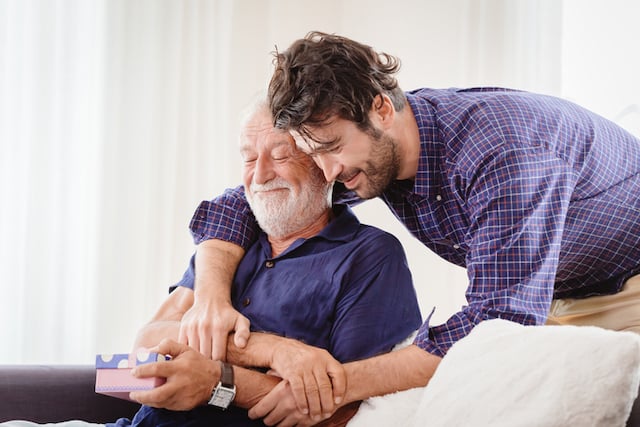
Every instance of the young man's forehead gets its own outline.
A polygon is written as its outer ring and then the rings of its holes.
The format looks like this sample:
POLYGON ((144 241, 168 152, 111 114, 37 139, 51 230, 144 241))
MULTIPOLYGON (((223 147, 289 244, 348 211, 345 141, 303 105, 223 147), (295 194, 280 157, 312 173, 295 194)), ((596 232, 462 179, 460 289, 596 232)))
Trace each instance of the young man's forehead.
POLYGON ((291 130, 290 132, 298 149, 308 154, 318 153, 329 149, 334 146, 340 141, 340 137, 326 135, 326 138, 317 137, 313 137, 309 135, 304 135, 297 131, 291 130))

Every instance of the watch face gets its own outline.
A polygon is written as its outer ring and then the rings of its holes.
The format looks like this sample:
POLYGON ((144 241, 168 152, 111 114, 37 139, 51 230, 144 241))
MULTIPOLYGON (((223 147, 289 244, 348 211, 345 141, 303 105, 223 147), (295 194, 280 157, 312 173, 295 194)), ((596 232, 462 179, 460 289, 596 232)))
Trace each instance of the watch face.
POLYGON ((235 396, 235 389, 227 388, 223 386, 218 386, 210 399, 209 404, 215 406, 226 409, 230 404, 233 400, 235 396))

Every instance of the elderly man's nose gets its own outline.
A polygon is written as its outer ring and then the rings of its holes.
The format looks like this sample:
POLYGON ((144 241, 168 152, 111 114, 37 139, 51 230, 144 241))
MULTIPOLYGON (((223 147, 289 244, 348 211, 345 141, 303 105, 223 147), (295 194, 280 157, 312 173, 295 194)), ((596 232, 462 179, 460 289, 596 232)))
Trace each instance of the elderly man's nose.
POLYGON ((261 158, 257 158, 256 165, 254 171, 253 181, 258 184, 263 184, 273 179, 274 173, 271 162, 267 159, 261 158))

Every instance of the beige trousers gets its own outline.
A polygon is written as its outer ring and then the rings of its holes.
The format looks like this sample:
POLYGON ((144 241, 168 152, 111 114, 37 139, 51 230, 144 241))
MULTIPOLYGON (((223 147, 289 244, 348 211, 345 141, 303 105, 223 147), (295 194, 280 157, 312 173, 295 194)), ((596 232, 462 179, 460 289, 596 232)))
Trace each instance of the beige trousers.
POLYGON ((563 299, 553 300, 547 321, 547 325, 560 325, 597 326, 607 329, 622 331, 632 331, 640 334, 640 275, 635 275, 626 281, 621 291, 614 295, 597 296, 581 299, 563 299))

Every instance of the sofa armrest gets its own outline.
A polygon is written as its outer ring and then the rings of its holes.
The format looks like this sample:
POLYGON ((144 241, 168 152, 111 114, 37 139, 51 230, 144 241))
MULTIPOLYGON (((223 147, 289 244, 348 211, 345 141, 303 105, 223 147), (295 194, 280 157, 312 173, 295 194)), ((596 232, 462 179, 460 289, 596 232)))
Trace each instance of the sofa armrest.
POLYGON ((58 422, 76 419, 96 423, 112 422, 122 417, 132 418, 140 406, 139 404, 95 393, 95 366, 89 365, 0 365, 0 422, 19 419, 40 423, 58 422))

